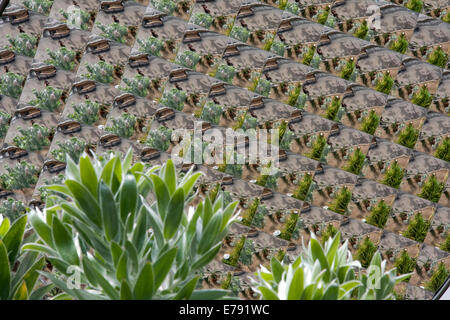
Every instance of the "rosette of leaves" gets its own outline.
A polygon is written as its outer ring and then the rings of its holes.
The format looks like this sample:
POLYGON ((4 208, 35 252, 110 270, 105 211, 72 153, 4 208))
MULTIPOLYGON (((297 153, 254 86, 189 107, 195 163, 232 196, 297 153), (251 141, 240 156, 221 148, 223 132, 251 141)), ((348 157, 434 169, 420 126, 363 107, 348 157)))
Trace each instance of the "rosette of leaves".
MULTIPOLYGON (((450 162, 450 137, 446 137, 436 149, 434 156, 438 158, 449 162, 450 162)), ((1 127, 0 129, 0 138, 1 136, 1 127)), ((1 112, 0 114, 0 119, 1 117, 1 112)))
POLYGON ((200 60, 200 55, 194 51, 186 50, 178 54, 174 62, 185 67, 191 69, 195 70, 196 65, 197 65, 200 60))
POLYGON ((391 207, 387 205, 385 201, 383 200, 382 200, 378 202, 376 206, 371 209, 370 214, 367 219, 366 222, 379 228, 383 229, 388 219, 390 211, 391 211, 391 207))
POLYGON ((228 83, 231 84, 236 72, 235 68, 226 64, 220 64, 217 70, 216 69, 215 77, 218 79, 228 83))
POLYGON ((202 120, 210 122, 211 124, 218 125, 220 121, 222 114, 223 111, 222 106, 211 101, 207 101, 202 109, 201 118, 202 120))
POLYGON ((351 199, 351 191, 346 187, 342 187, 336 197, 330 205, 328 209, 340 214, 346 214, 347 212, 348 204, 350 203, 351 199))
POLYGON ((6 135, 9 125, 11 118, 12 118, 10 114, 6 113, 7 112, 0 111, 0 139, 4 138, 6 135))
POLYGON ((0 216, 8 217, 7 218, 11 221, 13 222, 26 213, 26 207, 22 201, 19 201, 12 198, 8 198, 8 199, 1 202, 0 207, 0 216))
POLYGON ((276 54, 282 57, 284 56, 284 53, 286 46, 283 42, 274 40, 271 45, 270 50, 276 54))
POLYGON ((369 134, 373 135, 375 132, 378 126, 380 121, 380 117, 378 116, 374 110, 371 110, 367 116, 362 120, 361 128, 360 130, 369 134))
POLYGON ((11 49, 16 53, 30 57, 34 57, 35 56, 38 40, 35 36, 25 33, 21 33, 16 37, 14 38, 9 35, 6 36, 8 40, 11 45, 11 49))
POLYGON ((387 94, 389 94, 394 84, 394 81, 388 72, 385 72, 382 77, 377 78, 375 82, 375 89, 380 92, 387 94))
POLYGON ((397 143, 404 146, 413 149, 419 136, 419 130, 415 128, 414 127, 412 123, 410 123, 406 125, 406 126, 401 132, 397 140, 397 143))
POLYGON ((58 148, 51 151, 51 153, 54 159, 63 162, 67 162, 67 156, 72 159, 75 163, 78 163, 78 160, 81 154, 83 153, 87 146, 87 142, 83 139, 75 137, 70 138, 70 139, 57 142, 58 148))
POLYGON ((182 178, 177 172, 171 159, 162 166, 155 166, 145 171, 143 162, 132 165, 132 154, 130 150, 123 160, 115 154, 108 158, 98 157, 93 161, 87 156, 82 156, 79 165, 69 162, 67 176, 64 185, 49 186, 49 190, 59 190, 52 198, 52 204, 44 212, 34 211, 30 213, 30 221, 39 238, 36 242, 23 245, 23 251, 42 252, 63 277, 70 277, 69 267, 76 268, 85 288, 73 287, 52 272, 42 273, 68 296, 81 300, 88 299, 128 299, 146 300, 155 299, 215 299, 226 298, 227 292, 222 290, 196 290, 200 272, 218 253, 229 227, 237 219, 234 215, 237 201, 225 207, 220 194, 213 198, 208 195, 195 207, 186 206, 196 195, 193 188, 201 173, 187 172, 182 178), (149 203, 146 199, 156 199, 149 203))
POLYGON ((446 54, 444 50, 440 47, 438 47, 430 53, 427 59, 428 62, 439 67, 444 68, 446 67, 448 59, 448 54, 446 54))
POLYGON ((28 103, 37 107, 42 110, 46 110, 52 112, 56 110, 60 107, 62 103, 61 98, 63 93, 62 89, 57 88, 50 86, 48 86, 43 89, 39 91, 33 87, 32 91, 35 97, 36 98, 32 100, 28 103))
POLYGON ((443 182, 439 182, 434 174, 432 174, 427 180, 424 184, 422 188, 420 193, 417 195, 420 197, 436 203, 438 202, 445 187, 445 185, 443 182))
POLYGON ((74 112, 68 115, 69 118, 87 125, 91 125, 98 121, 99 118, 100 104, 94 101, 86 100, 81 103, 77 105, 73 105, 74 112))
POLYGON ((268 80, 261 78, 260 78, 254 90, 254 92, 255 92, 263 96, 267 97, 269 96, 272 85, 272 83, 268 80))
POLYGON ((171 143, 172 130, 171 129, 164 126, 160 126, 157 130, 151 130, 145 143, 151 147, 155 148, 161 151, 166 151, 168 150, 171 143))
POLYGON ((349 159, 347 164, 343 169, 354 174, 359 175, 360 172, 363 166, 365 159, 365 154, 361 152, 361 151, 358 147, 349 159))
POLYGON ((239 26, 235 24, 232 29, 230 35, 230 37, 234 38, 240 41, 245 43, 248 41, 250 34, 249 30, 243 27, 239 26))
POLYGON ((114 79, 113 77, 114 69, 114 65, 111 64, 104 61, 100 61, 94 64, 88 64, 87 63, 86 68, 88 72, 85 76, 86 77, 93 80, 101 83, 108 84, 112 83, 114 79))
POLYGON ((48 128, 34 123, 31 127, 27 128, 19 128, 18 130, 20 134, 14 137, 13 140, 14 144, 18 147, 24 149, 28 151, 38 151, 51 144, 50 143, 49 137, 52 131, 48 128))
POLYGON ((414 240, 418 242, 423 242, 430 228, 430 222, 424 219, 421 213, 419 211, 410 222, 407 229, 403 234, 403 236, 414 240))
POLYGON ((6 165, 6 172, 0 175, 0 179, 2 187, 7 190, 15 190, 27 188, 34 186, 37 183, 39 171, 34 165, 25 161, 21 161, 15 167, 10 167, 6 165))
POLYGON ((112 124, 109 126, 105 128, 105 130, 111 132, 120 136, 121 137, 125 138, 129 138, 134 134, 135 130, 136 120, 137 122, 136 116, 133 115, 128 113, 124 113, 118 118, 116 118, 112 119, 112 124))
POLYGON ((96 24, 101 31, 102 31, 101 36, 120 43, 126 43, 126 37, 128 34, 128 30, 127 26, 114 22, 110 24, 105 25, 98 22, 96 24))
POLYGON ((420 106, 428 109, 432 102, 433 98, 426 86, 421 86, 414 94, 411 101, 412 103, 420 106))
POLYGON ((53 0, 23 0, 23 5, 27 8, 33 11, 46 15, 48 15, 53 4, 53 0))
POLYGON ((155 37, 149 37, 145 40, 137 39, 137 41, 140 47, 140 50, 151 55, 156 56, 160 56, 160 52, 164 47, 164 41, 161 40, 155 37))
POLYGON ((171 14, 175 11, 176 7, 176 2, 171 0, 151 0, 151 4, 158 10, 166 13, 171 14))
POLYGON ((266 267, 261 267, 256 274, 257 279, 252 279, 252 289, 260 295, 261 299, 270 300, 349 300, 355 297, 359 300, 394 300, 394 286, 411 274, 397 276, 395 268, 388 271, 385 270, 385 262, 381 262, 379 251, 374 254, 367 273, 359 272, 358 277, 355 272, 361 269, 360 261, 353 260, 347 240, 340 246, 340 231, 334 237, 330 237, 322 246, 313 233, 307 248, 303 245, 302 253, 290 264, 280 263, 276 258, 272 258, 269 271, 266 267))
POLYGON ((210 15, 206 13, 202 12, 193 13, 190 19, 191 23, 201 26, 207 29, 209 29, 212 24, 213 20, 213 17, 210 15))
POLYGON ((406 51, 408 47, 408 42, 405 35, 403 33, 398 36, 393 36, 393 39, 390 45, 390 49, 398 52, 402 54, 404 54, 406 51))
POLYGON ((83 30, 89 30, 89 22, 91 19, 91 14, 88 12, 79 8, 73 7, 75 8, 71 8, 71 10, 67 11, 60 9, 60 13, 64 18, 66 20, 66 24, 70 27, 74 27, 79 28, 83 30))
POLYGON ((187 94, 183 91, 176 88, 172 88, 169 90, 165 90, 160 100, 160 103, 166 106, 180 111, 184 108, 184 104, 187 98, 187 94))
POLYGON ((29 252, 23 253, 20 249, 23 244, 32 239, 32 235, 25 235, 25 230, 28 216, 24 215, 11 224, 9 218, 3 218, 0 214, 0 300, 40 300, 53 288, 53 284, 43 285, 38 281, 39 273, 45 266, 45 258, 41 255, 35 252, 29 252))
POLYGON ((150 88, 150 78, 139 74, 138 74, 133 78, 122 78, 122 80, 125 84, 126 86, 120 89, 125 91, 136 95, 142 97, 146 97, 148 93, 148 89, 150 88))
POLYGON ((386 172, 382 181, 380 181, 384 184, 389 186, 393 188, 397 188, 398 189, 403 179, 403 177, 405 173, 405 169, 401 168, 397 161, 394 161, 393 163, 386 172))
POLYGON ((25 80, 25 77, 19 74, 17 74, 12 72, 8 72, 4 74, 3 74, 0 79, 0 94, 8 96, 17 99, 20 97, 22 90, 22 86, 25 80))
POLYGON ((78 53, 74 50, 67 49, 66 47, 62 47, 57 51, 53 51, 47 48, 47 52, 50 58, 45 62, 52 65, 53 65, 62 69, 72 71, 75 67, 75 59, 78 53))

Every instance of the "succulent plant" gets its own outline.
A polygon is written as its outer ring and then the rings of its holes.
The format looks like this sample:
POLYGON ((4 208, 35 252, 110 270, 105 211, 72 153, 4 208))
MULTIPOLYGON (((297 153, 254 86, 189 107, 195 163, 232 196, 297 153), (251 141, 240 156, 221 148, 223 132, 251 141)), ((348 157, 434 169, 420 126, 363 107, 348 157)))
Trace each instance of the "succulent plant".
POLYGON ((86 100, 81 103, 77 105, 72 105, 74 112, 68 115, 69 118, 87 125, 91 125, 98 121, 99 118, 100 104, 94 101, 86 100))
POLYGON ((244 43, 248 41, 250 34, 250 33, 246 28, 239 26, 235 24, 232 29, 230 35, 230 37, 234 38, 244 43))
POLYGON ((80 156, 85 150, 87 143, 84 139, 80 139, 76 137, 73 137, 67 140, 57 142, 58 148, 51 151, 51 153, 55 160, 63 162, 67 162, 67 156, 71 158, 74 163, 78 163, 78 160, 80 156))
POLYGON ((11 72, 7 72, 0 77, 0 94, 12 97, 13 98, 17 99, 20 97, 22 90, 22 86, 25 80, 25 77, 19 74, 18 74, 11 72))
POLYGON ((137 39, 137 41, 140 47, 140 50, 151 55, 156 56, 160 56, 160 52, 164 47, 164 41, 161 40, 155 37, 149 37, 145 40, 137 39))
POLYGON ((138 74, 133 78, 122 78, 122 80, 125 84, 126 86, 120 89, 133 94, 134 94, 141 97, 146 97, 148 93, 148 91, 150 87, 150 78, 138 74))
POLYGON ((145 143, 151 147, 155 148, 161 151, 166 151, 168 150, 171 143, 172 130, 171 129, 164 126, 160 126, 157 130, 154 130, 150 131, 147 139, 145 143))
POLYGON ((101 83, 108 84, 112 83, 114 79, 113 77, 114 71, 114 65, 111 64, 104 61, 100 61, 94 64, 88 64, 87 63, 86 68, 88 72, 85 76, 86 77, 93 80, 101 83))
POLYGON ((187 98, 187 94, 183 91, 176 88, 172 88, 169 90, 165 90, 159 102, 164 105, 174 109, 180 111, 184 108, 184 104, 187 98))
POLYGON ((220 121, 222 114, 223 111, 221 106, 211 101, 207 101, 202 109, 201 118, 202 120, 210 122, 211 124, 218 125, 220 121))
POLYGON ((34 123, 31 127, 25 129, 20 127, 18 130, 20 135, 15 136, 13 139, 14 144, 20 148, 30 151, 37 151, 42 149, 45 147, 50 145, 49 137, 52 131, 48 128, 34 123))
POLYGON ((120 136, 121 137, 125 138, 129 138, 134 134, 135 130, 135 126, 137 121, 136 116, 133 115, 128 113, 123 113, 120 117, 112 119, 112 125, 106 127, 105 130, 111 132, 120 136))
POLYGON ((11 49, 16 53, 30 57, 34 57, 35 55, 38 42, 38 38, 32 35, 25 33, 21 33, 16 37, 14 38, 9 35, 6 36, 8 40, 11 45, 11 49))
POLYGON ((0 175, 0 181, 1 185, 4 189, 11 190, 15 190, 32 187, 37 183, 39 171, 34 165, 25 161, 22 161, 13 167, 6 166, 6 172, 0 175))
POLYGON ((190 69, 196 70, 195 69, 196 66, 200 60, 200 55, 194 51, 186 50, 178 53, 174 63, 176 63, 190 69))
POLYGON ((213 20, 213 17, 210 15, 206 13, 202 12, 197 12, 193 14, 192 13, 190 20, 191 23, 201 26, 207 29, 209 29, 212 24, 213 20))
POLYGON ((46 61, 49 64, 53 65, 62 69, 70 71, 74 70, 76 64, 75 61, 77 54, 78 53, 74 50, 67 49, 66 47, 62 47, 57 51, 53 51, 47 48, 47 52, 50 58, 46 61))
POLYGON ((31 100, 29 103, 43 110, 46 110, 52 112, 57 110, 62 104, 61 98, 63 94, 63 90, 61 89, 50 86, 48 86, 43 89, 39 91, 36 89, 34 87, 32 91, 36 99, 31 100))
POLYGON ((98 22, 96 24, 101 31, 102 31, 101 36, 117 42, 125 44, 126 42, 126 37, 128 34, 128 28, 124 25, 114 22, 110 24, 105 25, 98 22))

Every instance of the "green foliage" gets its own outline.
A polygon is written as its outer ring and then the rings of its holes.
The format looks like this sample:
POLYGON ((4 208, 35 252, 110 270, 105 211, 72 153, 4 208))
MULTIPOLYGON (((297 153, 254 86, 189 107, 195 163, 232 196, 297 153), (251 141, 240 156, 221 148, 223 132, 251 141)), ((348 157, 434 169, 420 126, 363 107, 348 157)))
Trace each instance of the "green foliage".
POLYGON ((335 120, 338 114, 339 110, 341 106, 341 102, 339 98, 333 97, 332 101, 330 103, 327 108, 327 111, 324 117, 330 120, 335 120))
POLYGON ((375 132, 379 124, 380 118, 376 113, 376 112, 372 110, 363 120, 362 123, 361 128, 360 130, 369 134, 373 135, 375 132))
POLYGON ((382 263, 379 252, 375 253, 370 264, 369 275, 360 272, 357 278, 355 271, 362 265, 357 261, 353 261, 352 256, 347 246, 347 241, 340 247, 340 232, 333 237, 328 239, 322 246, 313 234, 308 246, 303 248, 302 254, 291 264, 287 265, 279 262, 276 258, 272 258, 270 271, 263 266, 256 274, 257 279, 252 279, 252 288, 266 300, 350 300, 355 294, 358 300, 380 300, 395 299, 393 292, 394 286, 409 275, 396 276, 396 268, 385 272, 385 263, 382 263))
POLYGON ((375 87, 376 90, 383 93, 388 94, 390 94, 392 88, 394 84, 394 80, 392 78, 388 72, 384 73, 381 79, 377 79, 375 87))
POLYGON ((75 67, 75 59, 78 53, 74 50, 67 49, 66 47, 62 47, 57 51, 53 51, 49 49, 47 49, 47 54, 48 54, 50 58, 46 61, 47 63, 53 65, 62 69, 72 71, 75 67))
POLYGON ((300 10, 298 4, 293 2, 288 2, 286 5, 285 10, 295 15, 299 15, 298 14, 300 10))
POLYGON ((67 11, 60 9, 60 14, 65 18, 66 22, 66 24, 70 27, 74 27, 79 28, 83 30, 88 30, 89 28, 89 22, 91 18, 91 14, 88 12, 79 8, 75 7, 74 7, 69 11, 67 11))
POLYGON ((445 281, 450 274, 450 271, 448 270, 443 262, 440 262, 437 268, 433 273, 429 282, 426 283, 425 288, 433 292, 436 292, 445 281))
POLYGON ((330 204, 329 209, 337 213, 341 214, 345 214, 347 211, 348 204, 350 203, 351 197, 351 192, 347 187, 343 187, 337 195, 333 202, 330 204))
POLYGON ((126 37, 128 34, 128 28, 124 25, 114 22, 110 24, 105 25, 98 22, 96 24, 101 31, 102 31, 101 36, 120 43, 126 43, 126 37))
POLYGON ((160 103, 168 107, 181 111, 187 98, 187 94, 183 91, 176 88, 172 88, 169 90, 165 90, 160 100, 160 103))
POLYGON ((30 212, 30 222, 39 237, 39 241, 24 245, 22 250, 43 253, 61 275, 69 278, 71 272, 68 267, 74 267, 79 271, 82 282, 87 288, 74 288, 61 278, 52 273, 41 273, 69 296, 79 300, 92 299, 135 299, 139 300, 158 299, 175 299, 224 298, 228 292, 215 290, 197 290, 198 274, 204 266, 211 262, 219 251, 230 224, 235 221, 234 213, 237 201, 224 208, 221 195, 212 200, 208 195, 194 208, 185 208, 194 196, 193 188, 201 173, 188 172, 182 177, 178 175, 171 159, 162 166, 155 166, 144 172, 144 163, 131 164, 133 156, 130 150, 123 160, 117 155, 106 158, 98 157, 93 161, 86 155, 81 157, 78 166, 69 160, 66 179, 63 185, 48 186, 50 190, 58 190, 51 198, 53 205, 43 212, 35 211, 30 212), (150 203, 145 199, 155 199, 150 203))
POLYGON ((210 122, 211 124, 218 125, 220 121, 222 114, 222 106, 214 103, 215 102, 209 101, 208 102, 207 101, 202 109, 201 116, 202 120, 210 122))
POLYGON ((354 59, 349 59, 341 71, 340 77, 347 80, 350 80, 352 74, 355 69, 355 64, 356 66, 354 59))
POLYGON ((301 84, 297 84, 295 88, 290 92, 289 97, 287 103, 288 104, 292 106, 297 106, 297 102, 299 97, 301 93, 301 88, 302 88, 301 84))
POLYGON ((324 136, 320 135, 318 135, 312 144, 312 149, 310 153, 307 156, 313 159, 318 161, 321 159, 323 151, 325 148, 327 144, 326 138, 324 136))
POLYGON ((353 34, 356 37, 361 39, 365 39, 368 33, 369 29, 367 25, 367 21, 363 21, 355 31, 353 34))
POLYGON ((294 198, 304 201, 308 195, 310 187, 312 183, 313 179, 312 180, 312 175, 308 173, 306 173, 303 177, 301 181, 299 182, 298 186, 293 195, 294 198))
MULTIPOLYGON (((416 259, 409 256, 406 250, 403 250, 401 254, 395 261, 395 266, 397 269, 397 273, 398 275, 407 273, 411 273, 413 272, 416 265, 416 259)), ((407 278, 402 281, 408 282, 410 278, 410 277, 407 278)))
POLYGON ((25 77, 19 74, 17 74, 12 72, 8 72, 4 74, 3 74, 0 79, 0 94, 8 96, 17 99, 20 97, 22 90, 22 86, 25 80, 25 77))
POLYGON ((432 96, 428 90, 426 86, 422 86, 417 92, 415 92, 411 101, 413 103, 422 107, 427 108, 431 105, 433 99, 432 96))
POLYGON ((334 238, 339 231, 334 225, 330 223, 327 226, 323 232, 322 234, 321 241, 323 247, 328 240, 328 239, 333 238, 334 238))
MULTIPOLYGON (((442 68, 445 68, 448 60, 448 54, 446 54, 444 50, 440 47, 439 47, 432 51, 428 57, 427 61, 432 64, 442 68)), ((450 16, 450 11, 449 14, 450 16)))
POLYGON ((273 41, 270 49, 271 51, 280 56, 283 57, 286 46, 283 42, 279 41, 273 41))
POLYGON ((0 206, 0 216, 3 216, 7 218, 11 221, 13 222, 22 216, 26 213, 26 208, 23 202, 12 199, 14 198, 9 198, 6 200, 2 201, 1 205, 0 206))
POLYGON ((8 40, 11 45, 11 49, 16 53, 30 57, 34 57, 35 56, 38 40, 35 36, 25 33, 21 33, 16 37, 14 38, 9 35, 6 35, 6 36, 8 40))
POLYGON ((399 135, 397 142, 399 144, 412 149, 414 147, 419 136, 419 130, 414 128, 413 124, 409 122, 399 135))
POLYGON ((160 11, 170 14, 172 14, 176 8, 176 2, 171 0, 151 0, 152 5, 157 9, 160 11))
POLYGON ((108 84, 112 83, 114 79, 113 76, 114 70, 114 66, 111 64, 104 61, 100 61, 94 64, 88 64, 87 63, 86 68, 88 72, 85 76, 86 77, 93 80, 101 83, 108 84))
POLYGON ((200 60, 200 55, 194 51, 186 50, 178 54, 174 62, 187 68, 195 70, 196 65, 197 65, 200 60))
POLYGON ((368 267, 374 255, 377 250, 377 246, 371 241, 369 237, 365 237, 365 238, 359 246, 356 255, 356 259, 361 262, 361 265, 366 268, 368 267))
POLYGON ((122 113, 120 117, 112 119, 112 123, 111 125, 106 127, 105 130, 113 133, 116 134, 121 137, 125 138, 129 138, 134 134, 135 130, 135 126, 137 121, 136 116, 133 115, 128 113, 122 113))
POLYGON ((223 259, 223 262, 229 265, 233 266, 237 266, 237 264, 239 260, 241 251, 244 246, 246 240, 245 236, 241 236, 241 237, 237 243, 235 245, 231 253, 230 254, 228 259, 223 259))
POLYGON ((391 187, 396 188, 398 189, 402 181, 405 171, 406 170, 401 168, 397 161, 394 161, 391 166, 387 170, 382 181, 381 180, 382 183, 391 187))
POLYGON ((392 42, 390 46, 390 49, 398 52, 402 54, 404 54, 406 51, 408 47, 408 42, 404 34, 400 34, 400 36, 399 36, 393 41, 392 42))
MULTIPOLYGON (((436 149, 434 156, 440 159, 450 162, 450 137, 446 137, 436 149)), ((1 136, 1 130, 0 132, 0 138, 1 136)))
POLYGON ((20 247, 31 238, 25 235, 25 230, 28 216, 24 215, 11 224, 8 218, 3 219, 0 215, 0 300, 35 300, 42 299, 53 287, 53 285, 39 286, 38 283, 39 271, 43 269, 45 264, 45 258, 34 252, 21 253, 20 247))
POLYGON ((373 207, 368 217, 366 222, 379 228, 383 229, 388 219, 391 208, 391 207, 386 204, 384 200, 382 200, 378 202, 378 204, 374 207, 373 207))
POLYGON ((308 48, 306 53, 303 56, 302 64, 307 65, 309 66, 311 63, 313 59, 316 49, 316 47, 314 46, 312 46, 308 48))
POLYGON ((270 81, 262 78, 260 78, 256 87, 254 91, 255 92, 263 96, 268 97, 270 93, 271 87, 272 85, 270 81))
POLYGON ((440 246, 440 249, 447 252, 450 252, 450 232, 448 232, 445 240, 440 246))
POLYGON ((98 121, 99 118, 100 104, 94 101, 86 100, 78 105, 72 105, 74 112, 68 115, 68 117, 74 120, 87 125, 91 125, 98 121))
POLYGON ((147 139, 146 144, 161 151, 167 151, 170 145, 171 141, 172 131, 171 129, 161 125, 158 129, 159 130, 154 130, 150 131, 147 139))
POLYGON ((27 8, 33 11, 46 15, 48 15, 53 4, 53 0, 23 0, 23 5, 27 8))
POLYGON ((224 163, 219 165, 218 168, 219 171, 229 174, 235 177, 239 178, 242 176, 243 168, 243 164, 241 163, 244 163, 242 155, 235 152, 231 152, 227 154, 226 154, 224 163))
POLYGON ((245 265, 251 265, 253 259, 252 259, 254 251, 253 241, 249 239, 245 239, 247 240, 245 241, 239 256, 239 262, 240 262, 245 265))
POLYGON ((139 74, 138 74, 133 78, 122 78, 122 80, 125 84, 127 86, 120 88, 120 89, 138 96, 142 97, 146 97, 148 93, 148 90, 150 86, 150 78, 139 74))
POLYGON ((424 184, 421 191, 418 195, 418 196, 431 201, 435 202, 439 202, 440 197, 445 187, 444 183, 438 181, 434 174, 432 174, 429 178, 424 184))
POLYGON ((425 220, 420 212, 418 212, 410 222, 407 229, 402 235, 406 237, 414 240, 419 242, 423 242, 427 234, 430 227, 430 222, 425 220))
POLYGON ((206 13, 202 12, 193 13, 190 19, 192 23, 203 27, 207 29, 209 29, 212 24, 213 20, 213 17, 210 15, 206 13))
POLYGON ((164 41, 161 40, 155 37, 149 37, 145 40, 137 39, 137 41, 140 47, 140 50, 151 55, 156 56, 160 56, 160 52, 164 47, 164 41))
POLYGON ((245 43, 247 42, 250 35, 250 33, 246 28, 239 26, 235 24, 232 29, 230 35, 230 37, 234 38, 240 41, 245 43))
POLYGON ((12 117, 8 113, 1 111, 0 112, 0 139, 4 138, 6 135, 7 131, 9 127, 9 123, 12 117))
POLYGON ((450 11, 445 12, 447 13, 444 12, 444 15, 442 15, 441 20, 447 23, 450 23, 450 11))
POLYGON ((250 205, 244 212, 242 215, 242 221, 241 219, 242 224, 249 226, 251 225, 254 217, 257 211, 260 202, 259 198, 255 198, 250 205))
POLYGON ((29 103, 37 107, 42 110, 46 110, 52 112, 58 109, 62 104, 61 98, 63 93, 62 89, 55 88, 51 86, 48 86, 39 91, 33 87, 32 91, 36 99, 30 101, 29 103))
POLYGON ((424 4, 422 0, 409 0, 407 4, 405 6, 409 9, 420 13, 423 7, 423 3, 424 4))
POLYGON ((38 176, 40 171, 33 165, 25 161, 21 161, 13 167, 11 168, 6 165, 6 172, 0 175, 0 182, 3 189, 10 190, 15 190, 27 188, 34 186, 38 180, 38 176))
POLYGON ((228 83, 231 84, 236 72, 235 68, 233 66, 229 66, 226 64, 220 64, 217 70, 216 69, 215 77, 218 79, 228 83))
POLYGON ((58 148, 51 151, 51 153, 54 159, 63 162, 67 161, 66 157, 69 156, 72 161, 78 163, 79 158, 86 148, 87 144, 85 140, 74 137, 66 140, 57 142, 58 148))
POLYGON ((13 139, 14 144, 20 148, 24 149, 28 151, 38 151, 51 144, 50 143, 49 137, 52 131, 46 127, 37 124, 33 124, 32 126, 26 129, 20 127, 18 130, 21 135, 15 136, 13 139))
POLYGON ((358 175, 360 172, 363 166, 365 158, 365 156, 358 147, 349 159, 347 164, 343 169, 354 174, 358 175))
POLYGON ((330 11, 330 7, 325 8, 327 9, 321 9, 318 14, 317 17, 317 22, 321 24, 325 24, 327 21, 330 11))
POLYGON ((298 219, 299 219, 299 215, 297 213, 291 212, 288 216, 281 232, 280 237, 281 238, 286 240, 290 240, 296 228, 298 219))

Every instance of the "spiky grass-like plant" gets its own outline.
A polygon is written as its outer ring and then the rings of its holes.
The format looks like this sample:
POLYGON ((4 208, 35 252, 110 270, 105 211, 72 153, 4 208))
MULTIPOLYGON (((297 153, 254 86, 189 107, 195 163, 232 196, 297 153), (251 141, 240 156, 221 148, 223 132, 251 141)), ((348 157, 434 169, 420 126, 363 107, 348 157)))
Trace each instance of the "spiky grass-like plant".
POLYGON ((406 237, 414 240, 419 242, 423 242, 427 234, 430 227, 430 222, 424 219, 421 213, 419 211, 410 222, 407 229, 402 235, 406 237))
POLYGON ((440 262, 437 268, 433 273, 430 280, 425 285, 425 287, 429 290, 433 292, 436 292, 446 280, 450 273, 446 266, 443 262, 440 262))
POLYGON ((307 156, 315 160, 319 161, 321 158, 324 150, 327 144, 326 138, 324 136, 320 135, 318 135, 312 144, 312 149, 310 153, 307 156))
POLYGON ((391 187, 396 188, 398 189, 403 179, 404 173, 405 173, 405 169, 401 168, 397 161, 394 161, 391 166, 387 170, 382 181, 381 180, 382 183, 391 187))
POLYGON ((353 35, 358 38, 363 39, 365 39, 368 33, 369 29, 367 25, 367 21, 363 21, 360 25, 355 31, 353 35))
POLYGON ((376 112, 372 110, 362 121, 362 124, 360 130, 369 134, 373 135, 375 132, 378 126, 380 121, 380 117, 376 114, 376 112))
POLYGON ((100 61, 94 64, 88 64, 87 63, 86 68, 88 72, 85 76, 88 78, 101 83, 108 84, 112 83, 114 79, 113 77, 114 71, 114 65, 111 64, 104 61, 100 61))
POLYGON ((325 113, 325 118, 331 120, 335 120, 337 116, 341 106, 341 102, 339 98, 333 97, 332 101, 330 103, 327 108, 326 115, 325 113))
POLYGON ((336 197, 331 204, 330 203, 329 209, 337 213, 342 214, 346 214, 348 205, 350 203, 352 194, 350 190, 346 187, 343 187, 339 192, 336 197))
POLYGON ((404 6, 407 7, 409 9, 420 13, 423 7, 423 3, 424 4, 422 0, 409 0, 407 4, 404 6))
POLYGON ((440 47, 439 47, 432 51, 428 57, 427 61, 432 64, 442 68, 445 68, 448 60, 448 54, 446 54, 444 50, 440 47))
MULTIPOLYGON (((434 154, 437 158, 450 162, 450 137, 446 137, 440 144, 436 149, 435 154, 434 154)), ((1 133, 0 135, 1 137, 1 133)))
POLYGON ((422 86, 417 92, 415 92, 411 101, 413 103, 422 107, 427 108, 431 105, 433 98, 426 86, 422 86))
MULTIPOLYGON (((400 276, 400 274, 411 273, 413 272, 416 265, 417 259, 413 258, 411 258, 408 254, 406 250, 403 250, 401 254, 395 261, 395 267, 397 268, 397 272, 400 276)), ((408 282, 410 278, 410 277, 407 278, 402 281, 408 282)))
POLYGON ((77 51, 68 49, 66 47, 62 47, 57 51, 53 51, 47 48, 47 52, 50 58, 46 61, 49 64, 54 65, 54 66, 65 70, 72 71, 75 67, 75 59, 77 55, 77 51))
POLYGON ((365 160, 365 156, 358 147, 349 159, 347 164, 345 165, 343 169, 354 174, 358 175, 360 172, 363 166, 365 160))
POLYGON ((368 217, 366 222, 379 228, 383 229, 385 226, 388 219, 391 208, 392 207, 388 206, 384 200, 382 200, 378 202, 378 203, 371 211, 369 216, 368 217))
POLYGON ((306 173, 303 177, 301 181, 299 182, 298 186, 293 195, 294 198, 304 201, 308 195, 310 187, 312 183, 313 179, 312 180, 312 175, 308 173, 306 173))
POLYGON ((412 123, 408 123, 398 136, 397 143, 406 147, 413 149, 416 143, 419 136, 419 130, 415 128, 414 127, 412 123))
POLYGON ((371 241, 369 237, 365 237, 365 238, 359 246, 356 255, 356 259, 361 262, 362 266, 367 268, 369 265, 374 255, 377 250, 377 246, 371 241))
POLYGON ((439 202, 440 197, 445 187, 445 185, 443 182, 439 182, 434 174, 432 174, 424 184, 421 191, 418 195, 419 197, 435 202, 439 202))
POLYGON ((380 92, 387 94, 391 94, 390 93, 394 84, 394 81, 388 72, 387 74, 387 72, 383 74, 382 78, 377 80, 376 82, 375 89, 380 92))
POLYGON ((398 52, 402 54, 404 54, 406 51, 408 47, 408 42, 405 35, 403 34, 401 34, 391 43, 390 48, 390 49, 398 52))
POLYGON ((167 151, 171 143, 172 130, 171 129, 161 125, 157 130, 153 130, 149 132, 149 134, 145 143, 146 144, 151 147, 155 148, 161 151, 167 151))

